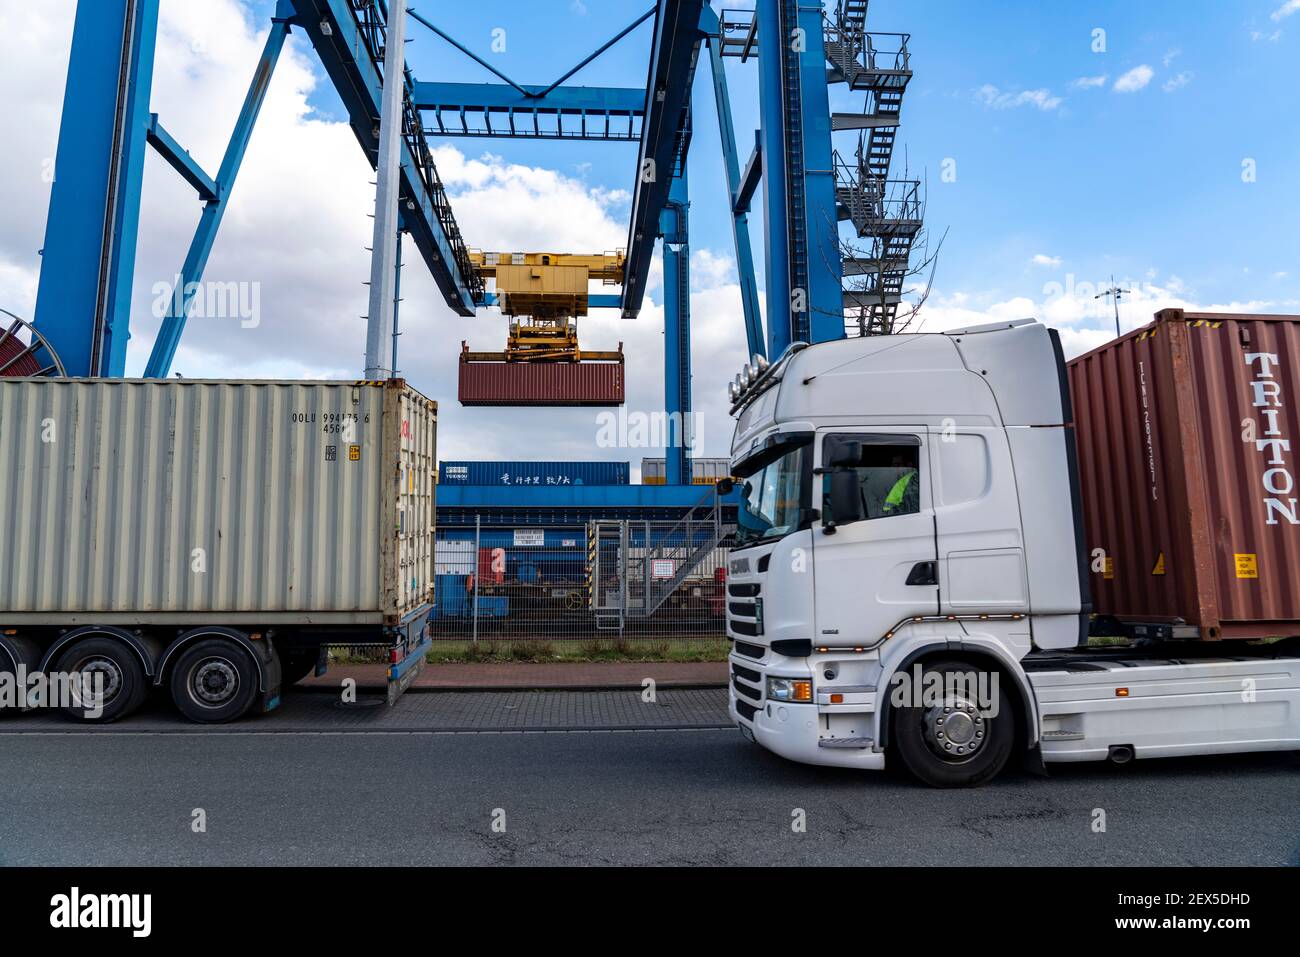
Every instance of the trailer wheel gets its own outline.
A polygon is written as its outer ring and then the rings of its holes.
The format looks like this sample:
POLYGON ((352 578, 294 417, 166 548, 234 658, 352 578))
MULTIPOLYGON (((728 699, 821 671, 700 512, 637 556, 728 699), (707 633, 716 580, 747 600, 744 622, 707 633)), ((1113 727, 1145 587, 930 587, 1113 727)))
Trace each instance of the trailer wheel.
POLYGON ((234 642, 221 639, 206 639, 198 642, 184 651, 170 674, 170 689, 175 706, 189 720, 201 723, 221 723, 235 720, 245 714, 252 706, 258 694, 258 670, 244 649, 234 642))
POLYGON ((148 687, 143 667, 134 650, 121 642, 109 637, 94 636, 76 642, 59 656, 53 670, 62 674, 76 673, 81 677, 72 690, 72 699, 59 708, 68 717, 88 723, 110 723, 134 712, 147 697, 148 687), (93 691, 95 684, 102 681, 102 693, 97 696, 93 691))
POLYGON ((294 685, 315 671, 319 656, 318 652, 280 651, 281 673, 281 687, 283 691, 291 690, 294 685))
POLYGON ((1006 692, 998 681, 996 712, 992 712, 960 683, 952 683, 952 676, 974 676, 980 670, 972 664, 948 660, 925 663, 922 687, 915 692, 923 695, 933 681, 927 677, 932 673, 940 674, 943 680, 942 691, 933 702, 923 697, 919 707, 895 707, 892 724, 894 746, 907 769, 920 781, 935 787, 949 788, 978 786, 994 778, 1007 764, 1015 739, 1014 714, 1006 692))

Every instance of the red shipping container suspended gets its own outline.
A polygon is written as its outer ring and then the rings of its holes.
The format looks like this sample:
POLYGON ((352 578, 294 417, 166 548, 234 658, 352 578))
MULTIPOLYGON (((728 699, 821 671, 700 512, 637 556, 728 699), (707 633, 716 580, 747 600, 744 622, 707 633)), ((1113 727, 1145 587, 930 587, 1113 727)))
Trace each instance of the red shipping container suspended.
POLYGON ((459 368, 459 401, 466 406, 618 406, 624 403, 624 368, 622 362, 513 362, 468 360, 463 353, 459 368))
POLYGON ((1068 362, 1094 610, 1133 626, 1139 636, 1214 639, 1300 634, 1300 514, 1296 478, 1300 456, 1300 316, 1194 313, 1169 308, 1157 314, 1153 323, 1068 362))

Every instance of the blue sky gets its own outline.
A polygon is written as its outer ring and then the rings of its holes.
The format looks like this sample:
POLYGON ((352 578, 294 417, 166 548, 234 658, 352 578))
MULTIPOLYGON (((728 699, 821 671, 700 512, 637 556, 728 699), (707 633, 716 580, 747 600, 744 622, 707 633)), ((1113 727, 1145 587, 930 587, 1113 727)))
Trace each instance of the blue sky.
MULTIPOLYGON (((868 25, 873 30, 910 33, 914 78, 906 96, 901 140, 914 172, 929 179, 928 220, 934 232, 949 231, 935 278, 936 294, 979 305, 1019 297, 1040 300, 1047 282, 1099 283, 1108 277, 1156 283, 1201 303, 1288 301, 1300 294, 1289 211, 1300 208, 1300 14, 1282 0, 1047 3, 974 4, 955 0, 873 0, 868 25), (1255 182, 1243 182, 1243 161, 1254 160, 1255 182), (1105 31, 1103 52, 1095 51, 1097 29, 1105 31), (942 180, 945 160, 957 179, 942 180)), ((525 4, 416 4, 417 9, 521 83, 549 82, 645 9, 645 0, 551 0, 525 4), (506 51, 491 53, 492 30, 506 29, 506 51)), ((605 189, 628 189, 636 157, 630 145, 455 140, 470 156, 488 150, 511 161, 548 166, 605 189)), ((696 85, 696 131, 691 162, 693 246, 729 251, 729 226, 719 192, 723 177, 706 64, 696 85)), ((486 72, 418 24, 411 23, 408 60, 419 77, 469 81, 490 80, 486 72)), ((644 83, 649 27, 647 23, 570 82, 635 86, 644 83)), ((739 141, 747 144, 758 117, 755 67, 727 61, 739 141)), ((311 102, 328 115, 338 109, 324 84, 311 102)), ((761 250, 761 211, 752 217, 756 247, 761 250)), ((852 150, 852 134, 837 134, 837 145, 852 150)))

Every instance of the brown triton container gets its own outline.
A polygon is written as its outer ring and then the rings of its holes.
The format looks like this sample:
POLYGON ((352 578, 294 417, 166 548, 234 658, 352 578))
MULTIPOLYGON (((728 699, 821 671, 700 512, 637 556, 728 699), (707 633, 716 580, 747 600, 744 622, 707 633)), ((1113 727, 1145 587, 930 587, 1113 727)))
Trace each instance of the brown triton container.
POLYGON ((622 362, 553 362, 543 363, 472 361, 462 356, 459 368, 459 400, 465 406, 616 406, 624 403, 624 368, 622 362))
POLYGON ((1196 313, 1167 308, 1152 323, 1069 362, 1094 612, 1133 624, 1137 636, 1214 639, 1300 634, 1300 512, 1296 477, 1300 463, 1300 316, 1196 313))

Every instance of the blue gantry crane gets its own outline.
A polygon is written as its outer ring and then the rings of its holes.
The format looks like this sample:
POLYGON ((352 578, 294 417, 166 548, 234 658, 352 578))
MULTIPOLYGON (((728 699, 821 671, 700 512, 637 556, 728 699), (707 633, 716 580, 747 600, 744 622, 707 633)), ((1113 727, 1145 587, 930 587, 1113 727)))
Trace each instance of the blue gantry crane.
MULTIPOLYGON (((754 10, 715 10, 703 0, 658 0, 616 35, 549 84, 519 84, 414 9, 409 17, 475 61, 494 78, 489 83, 440 82, 417 78, 403 63, 397 164, 397 229, 408 234, 450 309, 465 317, 495 301, 455 218, 428 145, 433 136, 624 142, 638 146, 620 294, 591 294, 589 304, 637 316, 657 244, 664 258, 665 411, 671 424, 691 421, 688 152, 691 144, 692 88, 701 54, 708 53, 748 354, 776 356, 794 340, 817 341, 888 330, 920 219, 914 190, 900 204, 888 167, 910 71, 907 36, 866 31, 867 0, 837 0, 831 10, 805 0, 758 0, 754 10), (650 51, 645 87, 590 87, 569 82, 580 70, 648 22, 650 51), (724 58, 758 59, 761 122, 744 163, 732 116, 724 63, 724 58), (762 185, 765 323, 750 238, 749 212, 762 185), (866 97, 862 113, 831 114, 827 86, 840 83, 866 97), (846 256, 838 234, 841 220, 871 244, 869 254, 846 256), (846 161, 833 147, 832 132, 857 131, 856 160, 846 161), (845 291, 844 276, 868 277, 863 288, 845 291)), ((204 170, 149 109, 160 0, 99 0, 78 4, 33 327, 18 337, 10 325, 0 342, 0 366, 79 376, 121 376, 125 368, 145 150, 153 147, 194 190, 203 212, 180 270, 177 294, 152 347, 145 376, 168 375, 286 37, 295 29, 308 39, 343 104, 357 141, 372 164, 378 163, 389 14, 386 0, 277 0, 265 45, 218 170, 204 170), (10 355, 21 341, 22 363, 10 355)), ((690 484, 687 437, 678 433, 668 453, 667 484, 690 484)))

